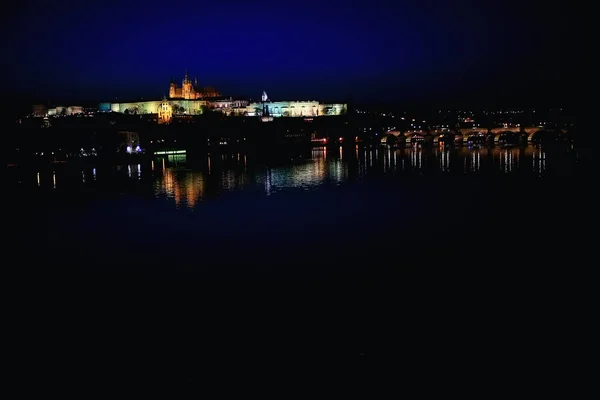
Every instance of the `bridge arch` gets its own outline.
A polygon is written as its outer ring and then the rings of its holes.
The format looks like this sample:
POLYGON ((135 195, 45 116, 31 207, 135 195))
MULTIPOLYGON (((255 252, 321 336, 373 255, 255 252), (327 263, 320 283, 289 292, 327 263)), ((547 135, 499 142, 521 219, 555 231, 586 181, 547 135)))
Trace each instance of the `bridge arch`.
POLYGON ((539 128, 528 129, 526 130, 527 136, 527 140, 528 142, 532 142, 535 135, 539 134, 538 133, 543 131, 543 128, 539 127, 539 128))
POLYGON ((488 135, 485 133, 481 131, 477 132, 473 132, 468 135, 464 138, 464 142, 468 143, 479 144, 483 144, 487 142, 488 140, 488 135))
POLYGON ((424 131, 410 131, 405 134, 407 138, 406 143, 409 144, 422 143, 424 144, 429 143, 433 143, 434 136, 424 131))
POLYGON ((454 143, 456 139, 456 135, 454 132, 450 131, 444 131, 446 132, 442 132, 438 133, 438 132, 432 134, 434 143, 444 143, 446 144, 450 143, 454 143))
POLYGON ((566 139, 566 135, 562 133, 562 132, 558 130, 540 128, 528 132, 528 136, 527 139, 529 143, 554 142, 560 141, 566 139))
POLYGON ((383 144, 390 146, 394 146, 397 144, 403 144, 404 140, 403 141, 404 137, 403 135, 397 135, 391 134, 387 133, 389 134, 384 134, 380 141, 382 145, 383 144))
POLYGON ((518 143, 521 136, 521 134, 512 130, 504 130, 506 131, 494 132, 494 143, 497 144, 516 144, 518 143))
POLYGON ((463 128, 459 130, 460 136, 461 137, 457 137, 457 142, 460 141, 464 143, 468 143, 473 141, 473 138, 477 138, 479 142, 479 137, 486 137, 488 134, 488 129, 480 127, 474 127, 472 128, 463 128))
POLYGON ((453 141, 455 136, 455 132, 453 130, 446 128, 441 128, 443 129, 438 129, 432 130, 428 132, 431 137, 432 137, 432 141, 433 143, 444 142, 453 141))
POLYGON ((495 135, 500 133, 509 132, 517 133, 521 132, 521 127, 519 126, 509 126, 511 127, 505 126, 507 127, 499 127, 491 129, 490 132, 495 135))

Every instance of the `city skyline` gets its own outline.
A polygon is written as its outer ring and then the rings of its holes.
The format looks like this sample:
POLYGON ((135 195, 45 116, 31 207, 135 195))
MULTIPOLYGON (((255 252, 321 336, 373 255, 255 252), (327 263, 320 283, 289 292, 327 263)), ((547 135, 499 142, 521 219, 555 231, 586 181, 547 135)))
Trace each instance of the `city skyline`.
POLYGON ((2 113, 7 127, 0 150, 5 256, 5 313, 7 382, 23 393, 126 393, 149 389, 218 391, 281 388, 290 392, 328 380, 339 388, 374 392, 369 371, 382 366, 391 376, 373 382, 413 383, 420 393, 494 391, 521 393, 555 391, 562 369, 579 354, 570 336, 581 336, 572 291, 582 285, 567 272, 587 262, 593 248, 584 222, 593 219, 593 133, 577 131, 580 38, 575 39, 574 1, 557 0, 191 1, 130 0, 107 2, 22 0, 2 9, 2 113))

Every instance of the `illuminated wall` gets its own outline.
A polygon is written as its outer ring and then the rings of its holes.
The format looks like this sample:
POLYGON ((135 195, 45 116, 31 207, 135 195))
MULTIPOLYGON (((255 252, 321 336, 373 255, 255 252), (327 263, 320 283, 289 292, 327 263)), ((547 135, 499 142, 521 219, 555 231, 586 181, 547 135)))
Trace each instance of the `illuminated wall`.
MULTIPOLYGON (((347 107, 346 104, 320 104, 316 101, 280 101, 278 102, 271 102, 265 103, 268 108, 269 115, 275 117, 307 117, 343 115, 346 111, 347 107)), ((257 115, 257 111, 262 110, 262 103, 256 102, 250 104, 246 107, 244 112, 249 116, 253 116, 257 115)))
POLYGON ((117 112, 121 113, 154 114, 158 112, 160 101, 145 101, 143 102, 115 103, 112 104, 113 112, 115 109, 115 104, 117 104, 117 112))
POLYGON ((246 100, 234 100, 230 98, 231 99, 216 100, 210 101, 210 107, 215 109, 217 110, 235 108, 243 107, 247 107, 250 103, 246 100))
POLYGON ((52 108, 47 110, 47 115, 51 116, 58 115, 58 116, 65 115, 74 115, 83 113, 83 107, 79 106, 71 106, 67 107, 61 106, 57 106, 59 107, 52 108))
POLYGON ((83 107, 81 106, 69 106, 67 109, 67 115, 71 115, 84 113, 83 112, 83 107))
MULTIPOLYGON (((160 99, 155 101, 134 102, 124 103, 112 103, 110 108, 112 112, 126 113, 126 109, 128 113, 143 114, 157 114, 162 102, 160 99)), ((197 115, 202 113, 202 107, 208 106, 208 102, 204 100, 188 100, 180 99, 178 100, 169 100, 169 104, 173 107, 174 114, 180 114, 184 113, 192 115, 197 115)))
MULTIPOLYGON (((280 101, 276 102, 269 102, 265 104, 268 109, 269 115, 275 117, 298 117, 317 116, 319 103, 316 101, 280 101)), ((246 111, 249 116, 253 116, 262 111, 263 104, 259 102, 251 103, 246 107, 246 111)))
MULTIPOLYGON (((250 103, 240 100, 223 100, 210 102, 205 100, 168 99, 168 103, 173 107, 173 114, 179 114, 198 115, 202 113, 204 107, 214 106, 219 111, 241 115, 256 116, 257 112, 262 112, 263 104, 259 102, 250 103)), ((347 104, 320 104, 316 101, 279 101, 265 103, 268 108, 269 115, 276 117, 309 117, 342 115, 346 113, 347 108, 347 104)), ((142 114, 158 114, 162 100, 153 101, 120 103, 102 103, 99 107, 99 111, 109 111, 123 113, 142 114)))
POLYGON ((347 105, 345 104, 319 104, 319 116, 331 116, 342 115, 346 113, 347 111, 347 105))

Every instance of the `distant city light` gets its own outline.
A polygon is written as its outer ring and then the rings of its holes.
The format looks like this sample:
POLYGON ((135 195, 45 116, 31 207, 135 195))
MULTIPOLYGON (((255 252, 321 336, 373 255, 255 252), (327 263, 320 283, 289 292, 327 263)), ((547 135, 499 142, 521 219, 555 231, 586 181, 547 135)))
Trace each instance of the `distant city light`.
POLYGON ((186 150, 173 150, 169 151, 158 151, 154 152, 155 155, 159 155, 178 154, 186 154, 186 150))

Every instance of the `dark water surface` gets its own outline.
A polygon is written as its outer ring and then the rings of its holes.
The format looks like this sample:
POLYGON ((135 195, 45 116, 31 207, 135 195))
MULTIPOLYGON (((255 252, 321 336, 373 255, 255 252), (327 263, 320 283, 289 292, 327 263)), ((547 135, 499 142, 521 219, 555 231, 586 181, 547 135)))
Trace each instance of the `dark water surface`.
MULTIPOLYGON (((534 324, 540 327, 563 314, 562 297, 568 288, 567 270, 584 262, 591 183, 579 170, 577 155, 569 149, 517 148, 389 149, 361 147, 259 155, 253 153, 176 155, 118 167, 58 165, 43 169, 8 169, 4 178, 5 218, 8 224, 9 279, 14 270, 23 284, 17 289, 29 311, 18 316, 53 325, 57 318, 68 326, 94 333, 95 357, 106 351, 118 359, 133 350, 132 366, 151 365, 158 357, 163 361, 154 367, 140 367, 152 378, 196 383, 218 370, 231 368, 230 358, 251 370, 254 360, 285 363, 310 362, 312 356, 356 366, 367 355, 437 350, 454 360, 472 345, 487 349, 493 340, 495 357, 508 350, 516 328, 522 340, 530 340, 525 331, 534 324), (408 345, 416 340, 427 342, 426 350, 408 345)), ((115 361, 108 379, 127 380, 131 370, 115 361)), ((34 331, 30 329, 25 336, 35 342, 34 331)), ((538 341, 529 350, 537 352, 538 341)))
MULTIPOLYGON (((365 148, 335 149, 316 148, 307 152, 259 156, 244 153, 165 156, 140 164, 124 165, 116 167, 59 165, 37 171, 30 169, 11 170, 4 182, 8 197, 17 198, 16 206, 25 223, 20 228, 36 239, 37 255, 43 255, 50 264, 56 262, 90 268, 96 264, 128 271, 136 265, 154 266, 143 271, 166 278, 177 276, 179 268, 185 264, 185 273, 218 273, 209 267, 216 264, 262 267, 293 263, 295 268, 269 270, 269 273, 288 275, 314 270, 317 265, 328 264, 344 269, 363 268, 369 260, 400 260, 408 250, 423 252, 423 260, 432 255, 443 257, 443 251, 456 251, 465 256, 483 245, 498 253, 510 242, 509 252, 524 246, 523 235, 528 241, 538 240, 553 229, 558 230, 573 216, 572 204, 579 190, 576 155, 568 149, 516 148, 403 149, 365 148)), ((394 268, 414 268, 398 262, 394 268)), ((23 247, 31 244, 24 236, 23 247)))

